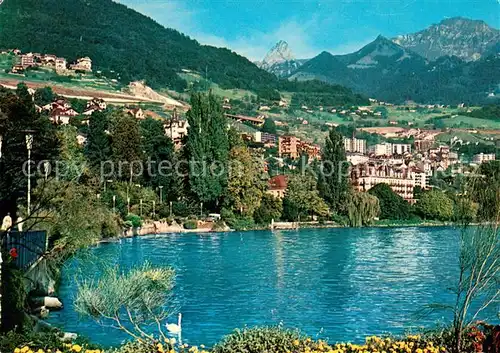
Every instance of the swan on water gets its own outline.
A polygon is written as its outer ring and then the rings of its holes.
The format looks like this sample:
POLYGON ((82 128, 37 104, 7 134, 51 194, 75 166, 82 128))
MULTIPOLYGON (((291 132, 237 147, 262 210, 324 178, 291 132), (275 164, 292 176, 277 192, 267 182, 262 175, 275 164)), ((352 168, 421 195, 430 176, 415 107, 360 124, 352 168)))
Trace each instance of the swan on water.
POLYGON ((167 322, 166 326, 167 330, 171 333, 180 333, 182 329, 181 326, 182 315, 180 312, 178 315, 178 323, 176 324, 172 324, 174 323, 168 324, 167 322))

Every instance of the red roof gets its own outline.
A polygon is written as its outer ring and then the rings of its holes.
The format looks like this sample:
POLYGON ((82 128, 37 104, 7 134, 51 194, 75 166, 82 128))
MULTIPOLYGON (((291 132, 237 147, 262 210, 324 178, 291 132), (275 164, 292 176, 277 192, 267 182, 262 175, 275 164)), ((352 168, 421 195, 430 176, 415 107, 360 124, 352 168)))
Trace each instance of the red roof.
POLYGON ((283 190, 287 188, 287 176, 285 175, 278 175, 269 179, 268 183, 269 187, 269 189, 275 190, 278 189, 283 189, 283 190))

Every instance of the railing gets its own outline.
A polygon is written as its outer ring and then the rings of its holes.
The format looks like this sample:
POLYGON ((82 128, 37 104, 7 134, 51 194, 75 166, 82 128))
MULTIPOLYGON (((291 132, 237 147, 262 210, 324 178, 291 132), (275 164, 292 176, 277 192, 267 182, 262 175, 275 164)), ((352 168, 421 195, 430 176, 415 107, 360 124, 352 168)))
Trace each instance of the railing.
POLYGON ((26 270, 35 263, 37 262, 40 257, 44 254, 47 249, 47 233, 44 231, 29 231, 25 232, 11 231, 6 236, 4 244, 4 249, 8 252, 14 248, 18 256, 13 260, 19 269, 26 270))

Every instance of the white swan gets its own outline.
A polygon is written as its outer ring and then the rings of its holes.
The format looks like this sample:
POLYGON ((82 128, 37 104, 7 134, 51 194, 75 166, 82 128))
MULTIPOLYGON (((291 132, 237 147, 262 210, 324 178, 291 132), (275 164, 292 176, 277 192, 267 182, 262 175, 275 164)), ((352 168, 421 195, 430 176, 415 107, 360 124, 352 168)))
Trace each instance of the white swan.
POLYGON ((175 334, 180 333, 182 329, 181 326, 182 315, 180 312, 178 315, 178 323, 176 324, 166 324, 166 327, 169 332, 175 334))

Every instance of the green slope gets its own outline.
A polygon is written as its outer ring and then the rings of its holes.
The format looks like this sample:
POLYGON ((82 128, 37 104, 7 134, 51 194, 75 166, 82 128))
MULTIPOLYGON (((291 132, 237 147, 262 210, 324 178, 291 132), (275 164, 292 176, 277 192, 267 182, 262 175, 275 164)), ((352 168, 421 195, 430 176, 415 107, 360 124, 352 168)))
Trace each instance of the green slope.
POLYGON ((105 71, 116 71, 122 81, 145 79, 152 86, 166 86, 179 90, 185 87, 185 82, 175 74, 184 68, 199 71, 205 73, 207 69, 209 78, 223 87, 233 87, 250 89, 278 81, 276 77, 260 69, 244 57, 228 50, 205 46, 173 29, 166 29, 151 19, 122 5, 109 0, 5 0, 0 7, 0 48, 18 48, 25 52, 53 53, 71 60, 84 56, 91 56, 97 69, 105 71))
POLYGON ((183 92, 187 86, 186 82, 179 74, 183 68, 200 73, 223 89, 241 89, 250 90, 260 95, 269 90, 318 94, 332 96, 327 100, 342 104, 366 104, 366 98, 356 94, 344 87, 316 82, 301 83, 280 80, 275 76, 259 68, 247 59, 229 50, 201 45, 196 41, 175 30, 165 28, 151 19, 125 6, 109 0, 5 0, 0 6, 0 48, 18 48, 25 52, 52 53, 72 61, 79 57, 88 56, 92 58, 94 69, 102 71, 107 78, 117 78, 124 83, 136 80, 145 80, 148 85, 154 88, 163 88, 183 92))

